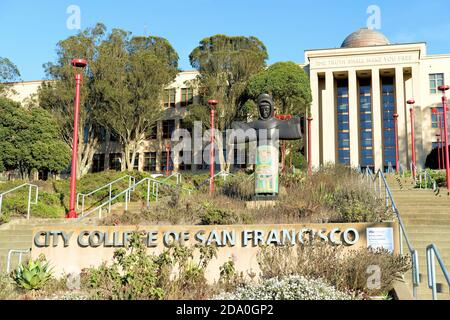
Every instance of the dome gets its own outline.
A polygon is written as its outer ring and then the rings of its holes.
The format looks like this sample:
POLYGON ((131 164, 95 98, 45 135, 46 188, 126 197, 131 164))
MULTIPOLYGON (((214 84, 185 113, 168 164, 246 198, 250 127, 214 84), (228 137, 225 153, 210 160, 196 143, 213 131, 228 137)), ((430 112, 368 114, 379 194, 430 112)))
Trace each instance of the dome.
POLYGON ((389 45, 390 43, 386 36, 385 36, 380 32, 370 29, 366 28, 362 28, 348 35, 342 44, 340 48, 349 48, 366 47, 370 46, 389 45))

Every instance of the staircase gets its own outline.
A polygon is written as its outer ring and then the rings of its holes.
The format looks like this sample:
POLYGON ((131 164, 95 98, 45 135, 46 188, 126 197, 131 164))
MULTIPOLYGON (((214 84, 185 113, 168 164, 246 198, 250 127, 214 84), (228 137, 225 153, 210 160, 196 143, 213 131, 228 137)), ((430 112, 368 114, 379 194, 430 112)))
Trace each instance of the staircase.
MULTIPOLYGON (((405 226, 406 232, 409 239, 414 248, 418 251, 419 257, 420 285, 417 289, 417 299, 424 300, 428 300, 432 298, 431 291, 428 287, 427 280, 426 247, 432 243, 436 244, 441 254, 447 269, 450 269, 450 196, 445 192, 435 193, 431 190, 427 189, 414 189, 411 177, 407 179, 390 174, 385 176, 389 185, 395 202, 405 226)), ((450 289, 438 265, 436 268, 436 280, 438 284, 438 300, 450 300, 450 289)), ((405 275, 405 279, 412 291, 412 276, 410 272, 405 275)), ((407 248, 406 242, 403 242, 403 248, 407 248)))

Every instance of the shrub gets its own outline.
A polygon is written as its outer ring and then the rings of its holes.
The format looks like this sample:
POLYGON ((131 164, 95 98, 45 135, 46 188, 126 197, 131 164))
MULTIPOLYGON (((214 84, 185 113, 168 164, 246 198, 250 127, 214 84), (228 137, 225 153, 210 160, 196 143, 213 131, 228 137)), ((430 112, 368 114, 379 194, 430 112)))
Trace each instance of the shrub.
POLYGON ((225 181, 221 189, 222 193, 227 196, 244 201, 248 201, 254 198, 255 183, 253 179, 250 179, 248 175, 244 174, 238 174, 233 176, 225 181))
POLYGON ((17 295, 15 291, 16 287, 15 286, 14 281, 9 275, 5 274, 0 274, 0 300, 10 300, 14 299, 18 296, 17 295))
POLYGON ((293 275, 300 275, 312 278, 322 278, 341 291, 350 292, 357 294, 377 295, 389 292, 392 288, 393 281, 400 279, 402 275, 410 269, 410 257, 397 255, 384 250, 371 250, 364 248, 344 253, 342 247, 332 246, 322 243, 315 243, 314 247, 310 244, 298 245, 296 249, 288 246, 284 247, 272 247, 262 248, 258 255, 258 261, 264 278, 293 275), (378 266, 381 271, 380 287, 370 289, 367 284, 369 266, 378 266))
POLYGON ((134 232, 126 249, 116 251, 111 265, 104 264, 97 268, 88 269, 82 278, 88 278, 82 282, 92 291, 91 297, 98 299, 132 300, 161 299, 198 299, 205 298, 208 294, 209 287, 206 282, 205 273, 206 268, 210 261, 217 253, 217 248, 213 246, 198 246, 194 248, 177 245, 172 246, 157 256, 147 254, 147 249, 139 233, 134 232), (196 264, 193 259, 195 249, 199 249, 199 260, 196 264))
POLYGON ((237 223, 239 220, 238 216, 234 212, 229 210, 216 207, 213 203, 209 202, 204 202, 201 206, 201 210, 200 217, 202 225, 229 225, 237 223))
POLYGON ((352 300, 351 296, 345 293, 339 291, 320 279, 309 279, 302 276, 295 275, 277 278, 264 279, 258 283, 239 286, 234 292, 228 293, 223 293, 214 297, 215 300, 352 300))
POLYGON ((42 288, 52 277, 52 273, 48 262, 46 262, 44 256, 40 256, 38 259, 34 260, 29 259, 28 264, 22 264, 18 267, 14 273, 14 279, 19 286, 27 290, 38 290, 42 288))

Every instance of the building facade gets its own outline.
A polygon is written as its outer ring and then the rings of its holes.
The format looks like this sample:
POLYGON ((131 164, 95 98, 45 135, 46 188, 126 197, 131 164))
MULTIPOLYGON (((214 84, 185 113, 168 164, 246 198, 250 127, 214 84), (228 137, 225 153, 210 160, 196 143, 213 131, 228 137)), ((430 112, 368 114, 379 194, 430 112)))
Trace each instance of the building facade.
POLYGON ((311 50, 305 50, 305 68, 309 73, 313 100, 311 108, 311 132, 312 165, 316 167, 328 163, 340 163, 354 167, 367 167, 377 169, 386 169, 391 165, 395 169, 395 151, 394 114, 398 113, 398 128, 399 162, 404 168, 409 168, 412 157, 411 148, 411 121, 408 100, 413 99, 415 141, 417 166, 424 167, 427 156, 436 145, 439 128, 436 117, 432 112, 432 108, 442 111, 441 94, 436 87, 450 81, 450 55, 427 55, 426 43, 391 44, 385 36, 376 30, 360 29, 346 38, 340 48, 311 50))

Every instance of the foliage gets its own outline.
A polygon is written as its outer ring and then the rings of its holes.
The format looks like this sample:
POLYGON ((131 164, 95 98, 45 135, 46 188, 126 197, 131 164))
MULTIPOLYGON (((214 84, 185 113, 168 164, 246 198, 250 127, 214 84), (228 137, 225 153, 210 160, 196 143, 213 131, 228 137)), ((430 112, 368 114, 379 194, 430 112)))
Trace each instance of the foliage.
POLYGON ((254 196, 254 180, 250 179, 248 175, 241 173, 236 175, 232 176, 225 181, 222 187, 221 192, 229 197, 230 197, 245 201, 251 200, 254 196))
POLYGON ((58 128, 52 116, 45 110, 38 108, 33 108, 28 110, 10 100, 4 98, 0 98, 0 154, 2 154, 2 167, 9 170, 19 169, 22 174, 29 174, 32 169, 41 170, 47 170, 51 172, 59 172, 66 168, 70 156, 68 148, 59 138, 58 128))
POLYGON ((308 112, 312 99, 308 76, 301 67, 293 62, 279 62, 271 65, 265 70, 253 76, 250 80, 248 87, 249 95, 255 100, 260 93, 267 93, 272 95, 274 101, 277 114, 293 114, 291 115, 305 114, 308 112))
POLYGON ((68 146, 72 147, 73 118, 74 72, 70 62, 74 57, 82 57, 88 60, 88 65, 83 72, 83 84, 81 88, 79 131, 80 142, 78 176, 86 174, 90 169, 95 151, 107 132, 117 137, 122 144, 128 169, 132 170, 137 147, 161 115, 160 97, 165 86, 174 78, 176 72, 178 56, 167 40, 159 37, 132 37, 130 32, 119 29, 114 29, 108 33, 105 25, 98 23, 92 28, 88 28, 59 42, 57 49, 57 62, 44 64, 48 78, 56 81, 46 82, 39 91, 40 105, 54 114, 58 121, 62 138, 68 146))
POLYGON ((9 276, 11 275, 4 274, 0 274, 0 300, 12 300, 16 298, 17 298, 17 294, 15 290, 15 284, 14 280, 9 276))
POLYGON ((93 291, 93 297, 100 299, 130 299, 134 300, 153 299, 193 298, 205 297, 207 286, 204 272, 209 263, 217 254, 217 248, 213 246, 197 246, 196 248, 178 245, 174 245, 157 256, 148 254, 147 249, 139 233, 134 232, 126 249, 115 251, 113 263, 109 266, 104 264, 98 268, 88 269, 89 281, 89 286, 93 291), (199 258, 197 263, 194 262, 194 248, 199 250, 199 258))
POLYGON ((20 78, 20 73, 16 65, 7 58, 0 57, 0 94, 4 94, 9 92, 8 87, 2 84, 5 82, 9 82, 16 81, 20 78))
POLYGON ((41 256, 35 260, 30 259, 27 264, 22 264, 15 270, 14 275, 14 279, 19 286, 27 290, 39 290, 50 280, 52 276, 52 272, 50 266, 48 262, 46 262, 45 257, 41 256))
POLYGON ((201 212, 200 216, 202 225, 226 225, 235 224, 239 219, 237 215, 232 211, 228 210, 224 208, 217 207, 213 204, 209 202, 204 202, 201 207, 201 212))
POLYGON ((339 291, 334 288, 321 279, 311 279, 296 275, 292 275, 278 278, 265 279, 255 284, 251 283, 243 286, 239 286, 234 292, 220 294, 212 298, 215 300, 352 300, 351 296, 345 293, 339 291))
POLYGON ((344 253, 342 246, 331 246, 325 243, 314 242, 314 246, 310 243, 299 245, 295 248, 289 246, 283 247, 270 247, 262 248, 258 255, 258 260, 264 278, 270 278, 282 276, 297 275, 314 278, 322 278, 339 290, 346 292, 351 292, 355 294, 377 295, 388 292, 392 289, 393 281, 401 278, 403 274, 410 269, 410 257, 394 254, 382 249, 376 250, 363 248, 344 253), (368 286, 369 266, 379 266, 381 274, 380 285, 373 288, 368 286))
MULTIPOLYGON (((207 101, 212 98, 218 101, 216 128, 222 131, 230 127, 232 122, 237 118, 242 118, 248 116, 243 111, 244 104, 249 99, 246 95, 246 89, 250 77, 263 69, 268 56, 265 45, 256 37, 230 36, 218 34, 201 40, 199 44, 191 53, 189 57, 191 64, 201 74, 192 84, 198 87, 201 100, 198 105, 192 105, 189 109, 190 114, 184 119, 184 123, 192 123, 197 120, 202 122, 206 128, 209 128, 208 113, 203 111, 208 109, 207 101)), ((218 152, 222 171, 225 165, 224 152, 218 152)), ((222 140, 218 139, 218 150, 222 150, 222 140)))

